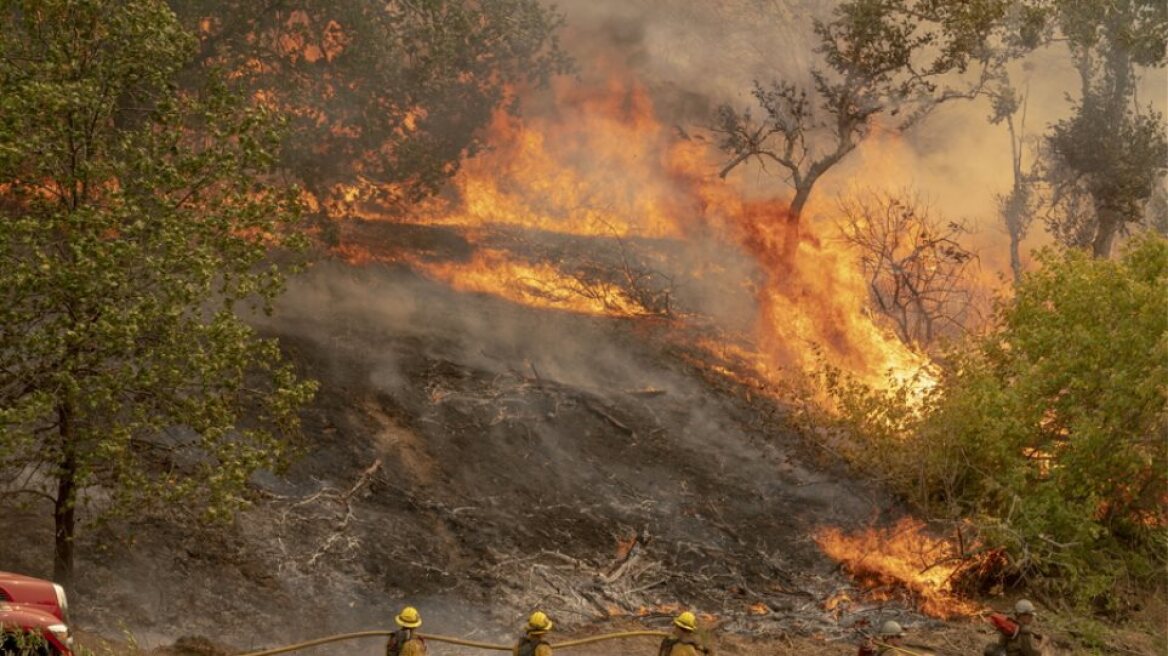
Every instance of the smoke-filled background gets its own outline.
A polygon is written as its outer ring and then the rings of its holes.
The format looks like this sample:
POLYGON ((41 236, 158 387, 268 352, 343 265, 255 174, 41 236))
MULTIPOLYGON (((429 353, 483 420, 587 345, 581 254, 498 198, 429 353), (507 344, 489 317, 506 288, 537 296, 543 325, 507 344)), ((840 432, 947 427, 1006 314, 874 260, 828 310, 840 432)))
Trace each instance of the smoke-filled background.
MULTIPOLYGON (((936 384, 930 352, 874 307, 873 288, 856 249, 842 237, 847 203, 871 193, 918 195, 942 225, 964 221, 970 230, 954 237, 972 265, 958 270, 969 304, 946 339, 988 326, 991 297, 1011 291, 1009 253, 999 200, 1013 185, 1010 137, 984 99, 948 102, 906 132, 881 115, 865 139, 814 186, 793 261, 782 257, 783 225, 793 194, 778 169, 752 160, 720 177, 729 158, 713 128, 721 106, 758 112, 751 86, 781 79, 807 86, 821 61, 812 22, 831 17, 832 4, 804 0, 650 1, 574 0, 558 3, 567 21, 560 37, 576 68, 542 86, 527 80, 503 85, 518 108, 490 111, 482 146, 429 195, 415 198, 360 167, 337 175, 328 150, 309 147, 303 182, 320 259, 290 280, 272 315, 247 317, 322 388, 305 413, 302 449, 288 471, 255 475, 256 506, 214 531, 152 517, 133 527, 104 523, 87 534, 77 603, 84 627, 108 637, 126 627, 149 647, 192 634, 244 649, 339 631, 386 626, 401 604, 418 605, 430 631, 509 641, 531 608, 545 608, 569 633, 607 624, 668 628, 671 615, 686 607, 729 635, 826 639, 840 654, 854 632, 893 617, 915 630, 941 630, 938 620, 975 612, 946 588, 957 566, 918 567, 912 556, 943 546, 910 521, 896 535, 867 532, 852 543, 843 533, 898 519, 904 510, 889 492, 846 469, 826 432, 807 427, 808 379, 832 367, 875 387, 908 380, 919 394, 936 384), (847 559, 826 546, 866 556, 875 544, 906 547, 898 573, 876 581, 885 597, 866 597, 836 563, 847 559)), ((1024 165, 1049 124, 1067 116, 1079 81, 1065 49, 1056 43, 1009 65, 1012 82, 1026 93, 1024 165)), ((1142 78, 1139 99, 1162 112, 1168 105, 1166 79, 1156 73, 1142 78)), ((34 572, 48 568, 34 550, 17 548, 3 567, 34 572)), ((28 542, 51 541, 51 529, 28 514, 28 542)), ((407 137, 429 114, 418 109, 390 131, 407 137)), ((1037 220, 1023 243, 1023 251, 1051 241, 1037 220)), ((312 57, 329 61, 349 45, 336 38, 312 57)), ((304 42, 289 38, 281 55, 306 56, 304 42)), ((301 25, 295 14, 277 27, 301 25)))
MULTIPOLYGON (((754 104, 749 92, 755 80, 766 83, 779 78, 809 84, 811 67, 821 67, 812 20, 829 18, 832 4, 816 2, 741 2, 560 3, 569 19, 566 40, 579 59, 581 80, 596 83, 607 75, 595 65, 613 63, 650 89, 665 121, 696 129, 709 126, 712 110, 724 102, 745 108, 754 104)), ((996 196, 1008 192, 1012 183, 1009 138, 1004 125, 991 125, 989 101, 983 99, 950 103, 902 136, 886 126, 827 176, 816 192, 817 218, 829 233, 836 197, 869 188, 892 190, 912 188, 924 194, 944 217, 971 220, 977 229, 970 239, 989 273, 986 283, 1009 272, 1004 232, 996 196)), ((1043 135, 1049 125, 1071 113, 1070 101, 1078 96, 1079 78, 1065 46, 1056 43, 1039 50, 1010 65, 1011 81, 1027 94, 1025 133, 1032 141, 1043 135)), ((1163 113, 1168 106, 1168 76, 1153 70, 1140 79, 1139 102, 1163 113)), ((735 174, 746 190, 766 196, 774 192, 778 173, 753 167, 735 174)), ((1040 225, 1035 223, 1027 238, 1027 250, 1050 242, 1040 225)), ((1033 150, 1025 158, 1033 163, 1033 150)))

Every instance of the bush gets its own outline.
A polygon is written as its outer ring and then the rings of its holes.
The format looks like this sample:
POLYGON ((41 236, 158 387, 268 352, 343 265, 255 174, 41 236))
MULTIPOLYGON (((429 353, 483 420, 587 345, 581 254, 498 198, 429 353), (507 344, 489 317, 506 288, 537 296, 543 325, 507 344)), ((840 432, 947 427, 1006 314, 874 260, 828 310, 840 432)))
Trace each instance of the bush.
POLYGON ((925 394, 910 395, 912 380, 882 391, 866 388, 831 371, 824 379, 858 455, 909 500, 929 512, 970 520, 980 527, 984 546, 1006 548, 1015 572, 1076 603, 1108 611, 1122 597, 1114 592, 1163 576, 1168 534, 1168 241, 1149 235, 1133 241, 1119 260, 1096 260, 1078 251, 1045 250, 1038 255, 1039 269, 1027 275, 1012 298, 999 304, 997 329, 953 354, 937 386, 925 394))

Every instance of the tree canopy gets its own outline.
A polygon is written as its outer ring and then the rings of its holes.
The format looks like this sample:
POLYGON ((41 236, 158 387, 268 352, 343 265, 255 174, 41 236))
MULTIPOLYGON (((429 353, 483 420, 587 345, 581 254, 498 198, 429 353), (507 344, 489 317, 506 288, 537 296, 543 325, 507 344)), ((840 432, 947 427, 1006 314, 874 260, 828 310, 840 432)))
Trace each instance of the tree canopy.
POLYGON ((483 129, 498 107, 516 107, 516 90, 545 82, 552 75, 569 69, 568 59, 558 46, 557 31, 563 18, 536 0, 428 0, 424 2, 341 0, 171 0, 170 4, 201 39, 195 65, 221 67, 259 103, 286 113, 291 121, 282 149, 281 163, 325 206, 338 197, 334 185, 346 185, 349 199, 374 200, 390 210, 437 191, 458 169, 461 159, 483 148, 483 129))
POLYGON ((276 341, 262 338, 235 312, 238 306, 263 308, 280 290, 286 269, 269 256, 273 248, 289 244, 288 229, 298 218, 297 191, 271 184, 279 133, 269 111, 229 92, 221 79, 209 74, 180 92, 176 77, 197 52, 198 43, 162 0, 0 0, 0 465, 17 490, 52 499, 56 524, 56 578, 71 579, 76 513, 91 486, 102 487, 102 512, 180 501, 208 516, 220 516, 243 503, 247 478, 258 469, 279 465, 287 437, 298 431, 298 410, 314 390, 282 360, 276 341))
POLYGON ((1168 168, 1168 140, 1162 114, 1139 104, 1137 94, 1140 70, 1163 68, 1168 50, 1168 6, 1153 0, 1117 0, 1109 2, 1058 0, 1048 8, 1053 24, 1066 43, 1080 79, 1080 93, 1072 99, 1072 115, 1051 125, 1046 135, 1048 181, 1053 185, 1055 209, 1047 223, 1053 235, 1064 244, 1091 248, 1096 257, 1108 257, 1116 236, 1143 219, 1146 205, 1168 168))
POLYGON ((909 128, 941 104, 954 99, 976 97, 1000 71, 1002 64, 1020 52, 1021 44, 1015 24, 1035 22, 1029 13, 1011 22, 1007 20, 1013 3, 1003 0, 980 0, 976 2, 902 0, 848 0, 835 7, 829 20, 814 24, 824 67, 812 69, 810 84, 797 80, 756 81, 753 94, 762 116, 727 105, 720 107, 713 128, 721 137, 720 146, 730 158, 720 172, 723 177, 744 163, 755 160, 764 165, 777 165, 781 178, 795 190, 785 222, 783 257, 789 262, 796 251, 802 212, 817 181, 865 140, 878 119, 897 129, 909 128))

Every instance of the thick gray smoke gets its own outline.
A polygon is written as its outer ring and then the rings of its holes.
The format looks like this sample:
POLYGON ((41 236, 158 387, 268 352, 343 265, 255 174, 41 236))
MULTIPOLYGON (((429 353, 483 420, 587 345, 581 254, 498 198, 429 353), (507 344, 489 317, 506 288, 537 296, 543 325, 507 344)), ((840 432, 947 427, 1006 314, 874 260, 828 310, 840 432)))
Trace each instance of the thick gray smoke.
POLYGON ((401 375, 393 352, 376 352, 376 334, 391 335, 398 339, 417 339, 419 354, 445 360, 492 375, 519 374, 582 388, 598 390, 651 388, 663 384, 632 352, 613 342, 605 321, 569 313, 551 312, 536 320, 532 311, 508 311, 507 304, 452 291, 443 284, 401 274, 389 275, 376 268, 358 272, 347 267, 326 265, 295 281, 280 301, 274 325, 284 334, 300 335, 341 348, 369 349, 368 359, 375 364, 372 382, 392 395, 409 382, 401 375))
POLYGON ((560 4, 568 19, 567 44, 580 59, 583 72, 587 76, 590 56, 618 56, 645 83, 666 96, 672 89, 677 100, 704 98, 715 103, 747 100, 754 79, 767 80, 780 76, 805 81, 816 58, 812 50, 814 38, 810 28, 813 18, 826 16, 830 4, 811 0, 720 0, 706 3, 680 0, 622 2, 618 0, 573 0, 560 4))
MULTIPOLYGON (((755 79, 765 83, 780 79, 806 84, 812 67, 822 65, 814 51, 813 19, 829 17, 833 3, 804 0, 721 0, 713 2, 663 1, 574 0, 562 4, 570 25, 568 42, 581 61, 584 77, 588 77, 589 55, 619 56, 652 91, 664 117, 696 129, 709 123, 709 111, 723 102, 743 108, 753 105, 749 93, 755 79)), ((812 217, 829 233, 836 198, 865 189, 895 191, 911 188, 921 193, 943 217, 967 221, 975 230, 968 245, 979 251, 988 278, 1008 272, 1007 238, 998 215, 997 196, 1008 192, 1012 184, 1010 139, 1004 126, 988 123, 990 108, 987 99, 950 103, 902 137, 881 130, 821 181, 812 201, 812 217)), ((1034 143, 1051 124, 1069 115, 1080 83, 1065 46, 1058 42, 1011 66, 1011 80, 1028 98, 1024 132, 1034 143)), ((1144 73, 1138 100, 1161 112, 1168 110, 1168 76, 1155 69, 1144 73)), ((773 172, 750 166, 735 174, 746 187, 763 196, 782 195, 783 186, 773 172)), ((1037 221, 1024 245, 1025 250, 1050 242, 1037 221)))

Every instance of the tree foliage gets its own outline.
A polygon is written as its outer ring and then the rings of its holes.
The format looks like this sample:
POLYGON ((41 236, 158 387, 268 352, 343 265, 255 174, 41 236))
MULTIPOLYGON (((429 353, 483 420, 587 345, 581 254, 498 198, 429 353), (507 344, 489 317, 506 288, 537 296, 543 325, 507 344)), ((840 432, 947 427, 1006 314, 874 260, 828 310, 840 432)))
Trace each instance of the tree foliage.
POLYGON ((1061 206, 1049 222, 1052 234, 1069 246, 1089 246, 1097 258, 1109 256, 1115 237, 1144 216, 1144 207, 1168 166, 1168 140, 1162 115, 1150 108, 1139 108, 1136 97, 1140 69, 1164 67, 1168 46, 1168 5, 1154 0, 1114 0, 1102 3, 1091 0, 1056 0, 1050 8, 1080 76, 1081 92, 1072 105, 1073 115, 1052 125, 1046 136, 1049 158, 1049 181, 1055 186, 1055 199, 1061 206), (1090 198, 1090 211, 1085 212, 1075 207, 1077 194, 1090 198))
POLYGON ((103 510, 136 509, 182 502, 208 516, 222 516, 239 505, 250 473, 279 463, 285 448, 283 438, 298 431, 298 410, 313 391, 282 359, 275 341, 260 338, 236 315, 236 306, 263 307, 281 288, 285 269, 268 257, 271 248, 287 243, 286 229, 299 215, 295 192, 267 184, 278 139, 275 123, 262 107, 250 107, 213 76, 181 93, 175 79, 199 45, 161 0, 0 0, 0 469, 17 490, 50 497, 56 512, 56 578, 66 582, 71 576, 76 512, 90 486, 102 488, 103 510))
POLYGON ((1118 261, 1094 260, 1082 251, 1044 251, 1038 256, 1039 269, 1025 275, 1015 298, 1002 304, 999 329, 954 359, 947 377, 914 406, 901 387, 890 393, 875 392, 838 378, 830 381, 849 425, 884 448, 877 467, 910 498, 923 507, 977 520, 990 544, 1008 549, 1018 573, 1035 577, 1080 601, 1115 601, 1116 583, 1137 583, 1162 573, 1168 536, 1168 313, 1168 240, 1147 234, 1133 242, 1118 261))
POLYGON ((372 199, 391 209, 436 192, 458 168, 461 159, 483 148, 482 129, 499 106, 515 108, 517 88, 544 83, 551 75, 568 69, 568 59, 559 47, 556 32, 563 19, 535 0, 443 0, 372 2, 361 0, 170 0, 170 4, 201 37, 197 65, 223 67, 258 103, 288 113, 292 125, 283 144, 281 164, 326 206, 340 195, 334 186, 345 184, 349 199, 372 199))
POLYGON ((782 178, 796 191, 787 218, 783 250, 787 262, 794 256, 802 212, 818 179, 852 152, 869 134, 878 120, 904 130, 950 99, 975 97, 1001 70, 1002 64, 1020 52, 1015 30, 1006 30, 1014 3, 1004 0, 953 1, 917 0, 848 0, 836 6, 829 21, 817 21, 814 28, 825 68, 812 69, 810 86, 794 80, 778 80, 768 84, 756 81, 753 94, 762 116, 727 105, 719 108, 714 127, 729 158, 720 175, 724 177, 741 164, 754 160, 764 166, 778 165, 782 178))

